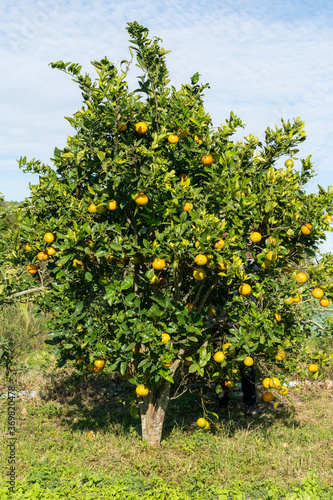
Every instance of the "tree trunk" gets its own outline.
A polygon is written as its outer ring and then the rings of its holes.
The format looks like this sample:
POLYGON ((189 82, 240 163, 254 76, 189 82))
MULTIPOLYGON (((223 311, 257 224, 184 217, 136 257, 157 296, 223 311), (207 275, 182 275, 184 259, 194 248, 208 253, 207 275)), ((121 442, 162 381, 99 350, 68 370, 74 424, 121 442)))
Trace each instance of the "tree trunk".
POLYGON ((139 407, 141 416, 142 436, 142 440, 146 440, 147 444, 154 447, 159 447, 160 445, 162 431, 165 414, 169 402, 170 386, 170 382, 164 380, 161 384, 153 388, 146 397, 139 397, 139 407))

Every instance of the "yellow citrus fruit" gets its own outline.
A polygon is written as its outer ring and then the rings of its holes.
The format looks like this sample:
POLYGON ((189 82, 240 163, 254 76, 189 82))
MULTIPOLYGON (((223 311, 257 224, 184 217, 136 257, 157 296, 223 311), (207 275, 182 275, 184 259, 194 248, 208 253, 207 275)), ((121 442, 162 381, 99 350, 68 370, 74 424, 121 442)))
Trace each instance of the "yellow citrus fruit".
POLYGON ((182 207, 184 211, 191 211, 193 208, 193 204, 189 202, 187 202, 182 206, 184 207, 182 207))
POLYGON ((275 262, 277 260, 278 256, 277 254, 274 255, 273 251, 269 251, 266 255, 266 259, 272 262, 275 262))
POLYGON ((39 252, 37 255, 37 259, 41 261, 45 261, 49 258, 48 257, 47 253, 43 252, 39 252))
POLYGON ((245 366, 249 366, 248 367, 252 366, 254 362, 253 358, 252 358, 248 356, 244 359, 243 363, 244 361, 245 366))
POLYGON ((208 422, 203 418, 199 418, 197 421, 197 426, 201 428, 205 428, 205 427, 208 422))
POLYGON ((273 384, 273 385, 275 388, 279 388, 281 385, 280 380, 278 378, 274 377, 272 378, 273 384))
POLYGON ((56 250, 52 247, 48 247, 46 250, 47 255, 49 256, 53 256, 56 252, 56 250))
POLYGON ((281 322, 281 316, 277 313, 275 313, 274 316, 275 316, 275 320, 278 322, 281 322))
POLYGON ((200 281, 204 279, 205 279, 207 273, 206 273, 205 269, 201 268, 195 268, 193 271, 193 276, 196 280, 200 281))
POLYGON ((198 255, 194 258, 196 259, 194 259, 197 265, 202 266, 206 264, 207 262, 207 257, 205 255, 201 254, 198 255))
POLYGON ((286 386, 281 386, 279 390, 279 393, 282 395, 286 395, 288 394, 289 390, 286 386))
POLYGON ((226 380, 225 382, 225 386, 229 388, 232 388, 234 384, 233 383, 231 380, 226 380))
POLYGON ((275 237, 271 237, 271 235, 268 239, 269 243, 273 245, 276 245, 276 239, 275 237))
POLYGON ((313 228, 311 224, 307 223, 303 225, 302 224, 301 231, 304 235, 309 235, 313 232, 313 228))
POLYGON ((50 244, 54 242, 54 236, 53 234, 49 232, 44 235, 44 238, 45 242, 50 244))
POLYGON ((197 240, 195 243, 195 248, 198 248, 200 244, 199 240, 198 242, 197 240))
POLYGON ((298 221, 300 216, 301 215, 297 214, 295 216, 295 220, 298 221))
POLYGON ((149 389, 143 384, 141 384, 136 387, 136 392, 138 396, 144 397, 148 395, 149 393, 149 389))
POLYGON ((118 131, 123 132, 127 130, 127 123, 121 122, 119 124, 118 122, 117 129, 118 131))
POLYGON ((36 265, 34 264, 30 264, 31 265, 27 266, 27 269, 30 274, 34 274, 37 273, 38 269, 36 265))
POLYGON ((324 298, 320 300, 320 304, 322 307, 326 307, 329 306, 330 302, 329 300, 330 299, 324 298))
POLYGON ((107 202, 106 207, 108 210, 112 211, 116 210, 117 206, 117 201, 115 200, 111 200, 107 202))
POLYGON ((187 303, 185 307, 187 308, 188 312, 192 312, 193 308, 193 303, 187 303))
POLYGON ((262 238, 261 234, 258 232, 254 232, 250 235, 250 239, 251 241, 257 243, 255 242, 260 242, 262 238))
POLYGON ((278 351, 278 352, 275 357, 276 360, 278 361, 282 361, 285 357, 286 355, 284 351, 278 351))
POLYGON ((333 217, 331 215, 327 215, 325 218, 325 221, 330 224, 331 223, 333 222, 333 217))
POLYGON ((198 144, 199 146, 204 142, 196 135, 195 134, 194 139, 198 144))
POLYGON ((88 242, 88 246, 91 250, 93 248, 94 244, 92 240, 89 240, 88 242))
POLYGON ((325 295, 324 294, 323 290, 319 288, 316 288, 312 290, 312 293, 311 291, 313 297, 317 298, 321 298, 325 295))
POLYGON ((204 428, 204 430, 208 430, 210 427, 210 426, 209 422, 206 422, 206 424, 204 428))
POLYGON ((135 125, 135 129, 137 133, 142 134, 146 133, 148 129, 148 127, 146 123, 144 122, 139 122, 135 125))
POLYGON ((218 351, 214 354, 214 358, 215 362, 220 363, 225 359, 225 355, 222 351, 218 351))
POLYGON ((169 367, 171 366, 171 362, 166 362, 168 363, 164 363, 164 366, 168 368, 169 367))
POLYGON ((294 163, 292 159, 288 159, 285 161, 285 165, 288 169, 289 168, 293 167, 294 163))
MULTIPOLYGON (((218 262, 218 269, 222 271, 226 271, 228 267, 228 262, 218 262)), ((214 267, 216 267, 215 265, 214 267)))
POLYGON ((293 298, 293 302, 296 303, 300 302, 302 298, 300 294, 298 292, 293 298))
POLYGON ((138 205, 143 206, 147 204, 149 200, 147 195, 145 193, 141 192, 141 193, 136 194, 135 199, 135 201, 138 205))
POLYGON ((273 380, 270 378, 265 378, 262 383, 263 383, 263 386, 267 389, 271 388, 272 386, 273 388, 273 380))
POLYGON ((284 303, 288 305, 291 305, 294 301, 293 297, 289 297, 285 299, 284 298, 284 303))
POLYGON ((78 325, 77 328, 78 331, 83 331, 83 329, 82 325, 78 325))
POLYGON ((274 398, 273 394, 270 392, 265 392, 263 395, 263 399, 265 402, 269 402, 273 400, 274 398))
POLYGON ((157 284, 159 282, 159 278, 155 275, 151 278, 150 283, 155 284, 157 284))
POLYGON ((26 251, 30 251, 31 250, 31 246, 27 243, 25 246, 26 251))
POLYGON ((166 267, 166 263, 164 259, 155 258, 152 264, 152 267, 157 270, 161 270, 166 267))
POLYGON ((168 136, 168 141, 170 144, 174 144, 178 143, 179 139, 178 135, 172 134, 168 136))
POLYGON ((92 214, 93 214, 97 212, 97 208, 95 204, 93 203, 91 203, 88 208, 88 212, 92 214))
POLYGON ((301 284, 306 282, 308 278, 306 274, 304 272, 300 272, 296 274, 296 279, 297 283, 301 284))
POLYGON ((83 264, 83 262, 81 260, 75 259, 73 261, 73 266, 75 267, 82 266, 83 264))
POLYGON ((224 344, 223 345, 222 347, 223 351, 227 351, 232 345, 230 342, 228 342, 224 344))
POLYGON ((250 294, 252 289, 250 285, 245 283, 246 284, 242 284, 239 288, 239 293, 242 295, 246 295, 250 294))
POLYGON ((224 246, 224 244, 225 244, 223 239, 220 238, 216 240, 214 244, 214 248, 217 250, 221 250, 224 246))
POLYGON ((101 359, 96 359, 94 362, 94 366, 97 368, 104 368, 105 364, 105 360, 101 359))
POLYGON ((166 333, 163 333, 161 339, 162 343, 165 344, 171 339, 170 335, 166 333))
POLYGON ((202 162, 204 165, 208 165, 212 163, 213 163, 213 159, 212 155, 204 155, 202 158, 202 162))
POLYGON ((309 364, 308 369, 311 373, 314 373, 318 371, 318 365, 311 363, 313 364, 309 364))

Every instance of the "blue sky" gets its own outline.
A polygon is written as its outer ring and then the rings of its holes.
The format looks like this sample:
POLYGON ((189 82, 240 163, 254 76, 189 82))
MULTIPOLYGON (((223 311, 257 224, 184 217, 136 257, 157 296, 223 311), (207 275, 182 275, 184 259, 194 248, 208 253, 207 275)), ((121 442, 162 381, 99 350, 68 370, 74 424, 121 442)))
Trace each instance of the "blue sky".
MULTIPOLYGON (((0 121, 0 190, 8 201, 13 200, 19 201, 29 195, 29 182, 36 183, 37 177, 21 173, 15 161, 21 156, 40 159, 45 162, 51 157, 55 146, 63 147, 72 130, 64 116, 71 116, 81 105, 81 94, 69 77, 47 66, 50 62, 59 60, 79 62, 86 71, 92 72, 89 62, 106 56, 115 63, 129 57, 126 23, 135 20, 149 28, 151 36, 161 36, 164 48, 172 50, 167 59, 172 83, 176 87, 185 82, 198 70, 202 76, 201 81, 210 83, 211 88, 206 91, 205 108, 212 116, 215 127, 222 123, 232 110, 247 124, 246 129, 238 134, 237 139, 251 133, 263 139, 265 127, 279 125, 281 117, 289 119, 299 116, 305 121, 307 141, 301 145, 299 157, 306 157, 311 153, 318 175, 307 187, 308 192, 317 192, 317 183, 325 188, 333 182, 332 144, 333 114, 333 5, 331 1, 208 0, 204 1, 172 0, 165 2, 150 0, 143 2, 128 0, 117 2, 101 0, 37 0, 2 0, 0 7, 0 55, 2 67, 2 77, 0 83, 1 108, 0 121)), ((333 235, 329 234, 322 251, 333 251, 333 235)), ((134 86, 136 72, 134 67, 128 82, 134 86)))

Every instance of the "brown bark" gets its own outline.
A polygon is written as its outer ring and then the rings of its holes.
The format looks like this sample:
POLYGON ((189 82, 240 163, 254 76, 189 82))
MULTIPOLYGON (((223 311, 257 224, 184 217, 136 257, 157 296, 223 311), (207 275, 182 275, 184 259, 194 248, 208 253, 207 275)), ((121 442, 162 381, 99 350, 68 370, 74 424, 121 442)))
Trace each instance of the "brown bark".
POLYGON ((139 397, 139 407, 141 416, 142 436, 142 440, 146 441, 148 445, 155 447, 159 447, 160 445, 162 431, 165 414, 169 402, 170 388, 170 382, 165 380, 158 386, 152 388, 146 397, 139 397))

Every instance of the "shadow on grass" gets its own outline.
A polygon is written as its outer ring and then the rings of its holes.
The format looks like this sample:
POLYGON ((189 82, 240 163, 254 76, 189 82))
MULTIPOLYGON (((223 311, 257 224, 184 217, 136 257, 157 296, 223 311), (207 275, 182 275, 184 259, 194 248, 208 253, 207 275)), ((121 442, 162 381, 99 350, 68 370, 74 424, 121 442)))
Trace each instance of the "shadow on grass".
MULTIPOLYGON (((133 384, 121 381, 117 375, 105 373, 83 376, 76 373, 64 372, 56 375, 51 374, 44 390, 43 400, 47 403, 42 410, 45 414, 55 401, 61 405, 56 414, 73 430, 80 430, 85 431, 97 429, 107 432, 112 428, 112 432, 117 435, 134 434, 141 437, 141 427, 139 415, 133 417, 129 409, 137 406, 137 398, 133 384)), ((196 428, 196 420, 203 415, 201 396, 212 423, 218 425, 211 425, 211 432, 216 433, 222 432, 229 437, 242 430, 267 429, 278 421, 286 427, 296 427, 300 425, 295 415, 295 408, 290 404, 280 402, 276 410, 271 403, 261 403, 260 395, 258 406, 262 413, 251 418, 247 415, 241 398, 237 392, 231 393, 229 409, 226 414, 220 415, 215 392, 206 386, 195 390, 191 386, 189 391, 176 399, 171 399, 178 383, 174 383, 176 387, 172 387, 171 397, 164 422, 162 440, 167 439, 175 428, 179 428, 186 434, 192 434, 196 428)))

